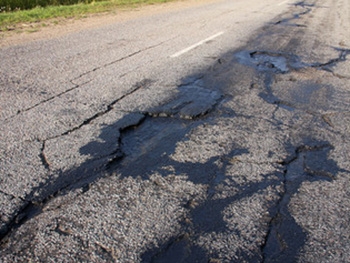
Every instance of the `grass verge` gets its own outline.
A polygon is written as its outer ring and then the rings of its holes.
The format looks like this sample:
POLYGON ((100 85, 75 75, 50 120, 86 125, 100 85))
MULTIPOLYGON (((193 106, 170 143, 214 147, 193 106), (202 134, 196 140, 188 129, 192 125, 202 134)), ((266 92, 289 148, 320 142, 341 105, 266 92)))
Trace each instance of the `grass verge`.
POLYGON ((11 12, 4 12, 0 13, 0 31, 5 31, 14 30, 20 28, 20 24, 27 23, 39 23, 49 19, 58 18, 76 18, 83 17, 89 14, 105 12, 109 12, 116 9, 118 7, 133 7, 137 6, 141 4, 151 4, 162 3, 172 1, 170 0, 107 0, 105 1, 92 2, 88 4, 82 3, 72 5, 62 6, 57 6, 37 7, 33 9, 29 10, 23 10, 11 12))

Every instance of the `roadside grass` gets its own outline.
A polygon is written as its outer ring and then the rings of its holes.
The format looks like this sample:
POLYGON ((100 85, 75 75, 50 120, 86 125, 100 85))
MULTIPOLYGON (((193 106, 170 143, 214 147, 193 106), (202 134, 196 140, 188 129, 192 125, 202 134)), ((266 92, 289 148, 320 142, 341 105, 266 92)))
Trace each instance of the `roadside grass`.
POLYGON ((21 27, 21 24, 26 23, 37 23, 40 25, 45 25, 45 20, 57 18, 80 18, 85 16, 89 14, 108 12, 112 11, 119 7, 135 7, 144 4, 152 4, 169 2, 174 0, 106 0, 104 1, 94 1, 90 3, 81 3, 70 5, 65 5, 41 7, 37 7, 30 10, 20 10, 9 12, 0 12, 0 31, 5 31, 14 30, 21 27))

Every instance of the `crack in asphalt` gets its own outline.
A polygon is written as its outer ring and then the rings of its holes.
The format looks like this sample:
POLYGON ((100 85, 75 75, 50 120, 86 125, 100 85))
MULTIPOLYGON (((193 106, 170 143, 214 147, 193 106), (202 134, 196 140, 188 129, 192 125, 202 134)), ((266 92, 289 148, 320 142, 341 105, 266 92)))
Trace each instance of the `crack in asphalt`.
MULTIPOLYGON (((274 209, 267 234, 264 241, 260 247, 262 255, 262 262, 280 262, 284 261, 293 262, 297 259, 301 246, 296 245, 295 240, 305 240, 306 234, 301 230, 288 210, 288 205, 292 196, 296 193, 301 185, 305 181, 313 181, 322 180, 331 181, 336 179, 337 172, 350 172, 339 168, 332 161, 328 160, 324 152, 328 152, 333 149, 332 145, 327 142, 322 144, 310 145, 303 145, 295 148, 294 154, 281 163, 285 168, 282 194, 274 209), (316 161, 323 164, 328 162, 328 167, 326 168, 319 164, 312 163, 308 164, 308 159, 316 158, 316 161), (290 172, 296 169, 302 173, 302 177, 294 177, 290 172), (293 167, 298 165, 302 167, 297 168, 293 167), (317 157, 311 155, 317 153, 317 157)), ((255 60, 254 63, 245 61, 248 57, 238 53, 239 62, 249 66, 255 66, 259 72, 263 71, 265 76, 265 94, 261 93, 261 97, 267 102, 277 106, 273 116, 280 106, 285 106, 289 108, 299 108, 291 102, 282 100, 274 95, 271 86, 273 80, 273 76, 277 74, 283 74, 291 70, 298 70, 301 68, 315 68, 332 72, 334 76, 338 76, 330 69, 339 63, 346 61, 347 57, 350 53, 349 49, 335 49, 339 51, 339 56, 324 63, 318 63, 308 64, 298 61, 298 56, 291 56, 286 54, 267 51, 256 51, 250 52, 250 58, 255 60), (285 61, 281 60, 280 57, 286 57, 285 61), (289 62, 292 57, 293 61, 289 62)), ((320 114, 307 110, 306 112, 313 115, 318 116, 329 126, 335 128, 327 114, 320 114)))
MULTIPOLYGON (((294 153, 285 160, 280 162, 276 162, 284 167, 282 186, 283 184, 283 190, 278 201, 272 209, 267 233, 265 239, 260 248, 262 257, 262 262, 280 262, 284 261, 289 262, 294 262, 297 258, 301 248, 306 238, 306 234, 295 221, 288 208, 292 196, 296 193, 303 182, 308 181, 331 181, 336 179, 336 174, 341 171, 348 172, 339 168, 334 161, 328 159, 328 153, 334 148, 329 142, 318 142, 314 145, 302 145, 294 148, 294 153), (300 176, 295 177, 293 173, 295 169, 303 171, 300 176), (301 242, 295 242, 296 239, 301 242)), ((240 52, 235 54, 240 63, 250 66, 256 67, 259 72, 265 72, 265 88, 267 95, 260 94, 266 102, 277 106, 273 113, 273 120, 277 111, 280 107, 297 108, 293 103, 279 99, 273 93, 271 86, 274 74, 284 74, 290 71, 295 71, 307 68, 315 68, 330 71, 330 67, 336 66, 336 64, 346 60, 349 50, 343 49, 337 49, 339 52, 339 56, 324 63, 318 63, 308 64, 304 63, 295 55, 278 52, 264 51, 240 52)), ((171 239, 162 247, 154 252, 153 256, 143 255, 151 262, 166 262, 169 257, 171 257, 172 250, 179 252, 178 247, 184 246, 183 250, 188 252, 191 240, 195 239, 194 229, 171 239)), ((333 125, 329 119, 325 114, 318 114, 305 109, 305 113, 319 116, 328 126, 333 127, 333 125)), ((311 12, 312 8, 306 8, 306 10, 294 16, 292 19, 296 19, 311 12)), ((298 2, 295 6, 312 7, 315 5, 303 2, 298 2)), ((209 188, 213 189, 213 184, 209 182, 209 188)), ((208 204, 209 200, 205 200, 206 206, 210 206, 208 204)), ((306 27, 302 25, 295 25, 299 27, 306 27)), ((204 232, 199 230, 201 234, 204 232)))
POLYGON ((4 226, 0 228, 0 246, 7 242, 7 238, 9 234, 10 233, 16 229, 17 229, 28 220, 41 212, 42 212, 41 207, 41 205, 36 204, 30 201, 24 200, 23 199, 19 197, 14 197, 20 199, 24 202, 23 203, 19 208, 18 206, 18 212, 15 214, 11 215, 11 217, 7 223, 6 221, 5 226, 4 226))
POLYGON ((289 211, 288 206, 292 197, 298 190, 302 183, 306 181, 331 181, 336 179, 336 174, 340 171, 345 170, 338 168, 334 162, 328 159, 328 152, 333 149, 333 146, 327 142, 318 144, 317 141, 315 145, 303 145, 296 147, 293 154, 281 163, 284 167, 283 191, 281 196, 274 209, 267 234, 261 248, 263 258, 261 262, 283 262, 281 261, 293 262, 297 259, 301 246, 294 240, 306 240, 306 234, 301 230, 289 211), (321 166, 321 171, 318 162, 337 168, 328 172, 323 170, 328 168, 321 166))
POLYGON ((140 49, 136 51, 118 59, 110 62, 98 67, 93 68, 93 69, 83 73, 71 81, 73 83, 77 80, 91 73, 102 69, 112 65, 130 58, 141 53, 157 47, 160 46, 169 41, 176 38, 176 37, 169 39, 158 43, 154 45, 149 46, 142 49, 140 49))
MULTIPOLYGON (((333 73, 333 75, 337 77, 337 73, 335 73, 330 69, 335 66, 339 63, 347 61, 347 57, 350 53, 350 49, 333 48, 340 53, 338 57, 329 59, 328 61, 323 63, 317 62, 309 64, 301 61, 299 57, 293 54, 286 53, 282 52, 266 51, 261 50, 251 51, 243 51, 239 52, 235 55, 240 63, 252 67, 254 67, 260 72, 270 73, 270 75, 277 74, 283 74, 287 73, 291 71, 297 71, 303 69, 311 68, 315 68, 327 71, 333 73)), ((348 77, 339 75, 339 78, 346 78, 348 77)))
POLYGON ((242 51, 235 54, 236 57, 239 63, 247 66, 255 68, 258 72, 262 72, 265 76, 264 81, 265 90, 259 94, 266 102, 276 105, 279 107, 284 106, 288 108, 303 110, 315 116, 321 116, 329 126, 332 126, 329 121, 325 120, 322 115, 315 111, 302 109, 292 102, 278 98, 274 93, 272 89, 272 85, 274 81, 274 76, 277 74, 285 74, 293 71, 297 71, 302 69, 313 68, 324 70, 333 74, 333 76, 341 78, 348 78, 344 76, 340 76, 331 69, 339 64, 337 63, 345 62, 350 53, 349 49, 334 48, 339 52, 339 56, 337 58, 333 58, 324 63, 314 62, 316 63, 309 64, 302 62, 298 56, 281 52, 265 51, 242 51))
POLYGON ((41 160, 42 164, 47 171, 50 171, 50 164, 47 157, 46 158, 45 151, 45 147, 46 141, 44 140, 45 141, 41 141, 42 145, 42 147, 41 147, 39 156, 41 160))
MULTIPOLYGON (((314 145, 303 145, 295 148, 294 153, 281 163, 284 167, 283 186, 283 190, 279 200, 271 213, 272 217, 269 223, 269 227, 265 239, 260 248, 262 257, 262 262, 295 262, 302 246, 303 242, 295 242, 295 240, 306 240, 306 235, 293 218, 288 208, 291 199, 304 181, 314 181, 321 180, 330 181, 335 180, 337 172, 349 172, 338 167, 334 161, 328 159, 328 153, 334 148, 330 143, 326 142, 314 145), (299 176, 292 173, 302 173, 299 176)), ((266 102, 277 106, 272 115, 273 119, 279 107, 298 108, 297 106, 290 102, 280 99, 274 95, 271 86, 273 82, 274 75, 307 68, 315 68, 331 72, 333 76, 343 78, 331 69, 339 63, 346 61, 347 57, 350 53, 350 50, 346 49, 334 48, 339 52, 339 56, 324 63, 317 63, 307 64, 302 62, 297 56, 284 53, 267 51, 240 52, 236 55, 239 63, 256 68, 258 72, 263 72, 264 76, 265 92, 259 94, 266 102)), ((306 109, 305 113, 319 116, 329 127, 334 128, 334 126, 327 114, 319 114, 306 109)), ((288 22, 312 11, 309 7, 305 12, 300 13, 288 19, 278 21, 276 24, 288 23, 288 22)), ((297 6, 314 6, 300 2, 295 4, 297 6)))
MULTIPOLYGON (((212 225, 218 226, 218 221, 222 220, 221 213, 226 205, 245 197, 255 194, 269 186, 283 185, 283 189, 280 193, 280 197, 270 212, 271 218, 268 223, 268 230, 264 240, 260 247, 262 258, 261 262, 280 262, 286 260, 291 263, 297 257, 303 242, 295 242, 296 239, 300 241, 306 239, 306 235, 296 222, 289 211, 288 206, 292 197, 298 190, 301 184, 305 181, 331 181, 335 179, 338 172, 343 170, 337 167, 334 161, 328 159, 328 152, 333 149, 333 146, 327 142, 316 142, 313 144, 302 145, 294 148, 294 153, 281 162, 276 162, 276 164, 283 166, 283 181, 277 179, 271 180, 267 174, 266 179, 262 182, 257 182, 257 188, 251 183, 247 189, 242 189, 239 194, 221 200, 214 200, 210 198, 215 191, 215 175, 208 184, 207 197, 204 203, 192 205, 190 203, 185 206, 189 209, 191 216, 190 223, 184 222, 184 231, 177 236, 172 238, 159 248, 144 254, 142 258, 145 262, 165 262, 171 257, 177 256, 186 258, 185 262, 192 262, 200 258, 204 263, 203 253, 195 254, 198 253, 195 243, 195 240, 204 233, 218 232, 225 232, 224 224, 218 229, 213 229, 212 225), (325 163, 335 169, 328 171, 318 170, 318 162, 325 163), (299 172, 300 169, 304 172, 296 178, 293 172, 299 172), (192 255, 185 251, 197 251, 192 255)), ((224 172, 228 163, 226 162, 216 173, 224 172)), ((232 158, 221 159, 221 161, 232 158)), ((276 176, 274 172, 271 176, 276 176)), ((320 167, 326 169, 328 167, 320 167)))
POLYGON ((90 117, 85 120, 80 124, 65 132, 58 136, 58 137, 66 135, 71 133, 83 127, 84 126, 89 124, 94 120, 108 113, 114 109, 114 105, 128 96, 132 94, 145 87, 149 86, 152 82, 151 80, 146 79, 141 82, 137 83, 133 88, 120 97, 114 100, 107 105, 105 110, 99 112, 90 117))
POLYGON ((331 67, 333 67, 337 65, 337 63, 343 62, 347 60, 347 55, 349 55, 350 53, 350 49, 348 49, 334 48, 339 52, 339 56, 337 58, 331 59, 327 62, 323 63, 315 63, 308 66, 315 68, 320 68, 323 70, 328 71, 333 73, 333 71, 331 69, 331 67))
POLYGON ((309 7, 314 7, 315 5, 316 4, 311 4, 305 2, 305 1, 301 1, 293 4, 294 6, 309 7))
MULTIPOLYGON (((44 205, 53 198, 70 187, 74 187, 74 184, 77 184, 82 188, 83 192, 86 192, 89 186, 87 184, 79 185, 79 181, 81 178, 76 179, 76 178, 69 179, 62 184, 58 182, 59 188, 55 187, 57 180, 54 175, 49 175, 47 181, 44 183, 39 184, 39 186, 34 189, 22 200, 26 202, 18 209, 17 215, 13 216, 11 221, 7 224, 5 230, 1 229, 0 234, 0 242, 3 243, 3 241, 9 233, 18 228, 28 220, 41 213, 41 210, 44 205), (50 187, 53 187, 53 191, 50 187)), ((140 82, 139 82, 128 92, 108 105, 106 110, 100 112, 89 118, 79 125, 59 135, 42 140, 36 139, 35 141, 41 142, 42 144, 39 154, 40 159, 43 166, 48 172, 51 172, 50 163, 45 153, 46 141, 67 135, 74 131, 79 129, 85 125, 87 125, 97 118, 111 111, 116 103, 140 89, 151 84, 152 80, 146 79, 140 82)), ((120 131, 122 134, 123 130, 129 127, 123 127, 120 131)), ((104 156, 99 159, 107 158, 104 156)))
POLYGON ((222 217, 222 212, 226 206, 252 195, 262 193, 268 186, 277 187, 282 182, 278 179, 270 178, 270 176, 275 177, 275 173, 264 175, 265 179, 262 181, 251 183, 245 186, 237 185, 242 191, 229 197, 217 199, 213 199, 216 184, 215 179, 219 173, 224 171, 229 162, 226 162, 213 177, 208 184, 207 196, 205 200, 199 203, 191 199, 185 206, 189 211, 189 216, 185 217, 183 224, 183 231, 175 237, 173 237, 158 248, 153 251, 149 251, 142 255, 142 262, 148 262, 152 263, 167 262, 172 259, 177 258, 182 258, 181 262, 215 262, 215 255, 208 256, 196 243, 199 237, 205 234, 215 233, 219 235, 221 233, 236 231, 238 236, 240 236, 238 229, 228 229, 222 217))
POLYGON ((88 71, 81 74, 77 77, 73 79, 72 79, 68 81, 74 85, 73 87, 54 95, 35 104, 27 108, 18 110, 16 114, 10 116, 4 119, 4 121, 7 121, 19 115, 20 114, 27 112, 36 108, 44 104, 62 96, 83 86, 92 81, 90 80, 86 81, 82 83, 75 83, 75 80, 76 81, 84 76, 102 69, 112 65, 130 58, 141 53, 157 47, 162 45, 167 42, 170 41, 175 38, 174 36, 174 38, 164 41, 160 42, 160 43, 143 48, 116 60, 110 62, 98 67, 93 68, 93 69, 88 71))
MULTIPOLYGON (((84 126, 88 125, 93 121, 102 116, 112 111, 117 103, 141 89, 144 88, 148 87, 154 81, 147 79, 142 80, 144 81, 139 82, 131 89, 127 92, 118 98, 114 100, 107 105, 105 110, 97 112, 92 116, 86 119, 78 125, 60 134, 50 137, 43 139, 36 139, 36 141, 41 141, 45 145, 46 141, 58 138, 63 136, 68 135, 73 132, 80 129, 84 126)), ((44 160, 43 164, 46 166, 50 163, 44 160)))
MULTIPOLYGON (((129 113, 141 115, 134 121, 128 122, 119 128, 118 147, 114 152, 94 158, 88 162, 93 163, 106 160, 103 166, 92 172, 97 174, 86 173, 78 170, 72 173, 68 172, 66 179, 64 173, 56 177, 55 174, 49 175, 47 180, 36 187, 25 197, 26 203, 20 208, 18 213, 7 226, 7 231, 0 236, 0 241, 4 239, 13 231, 30 219, 38 215, 42 212, 42 208, 53 198, 68 191, 80 188, 83 194, 90 190, 90 184, 99 177, 108 175, 108 171, 114 168, 127 156, 120 146, 123 145, 124 134, 134 130, 141 126, 147 118, 151 119, 160 118, 163 120, 168 119, 184 119, 197 120, 206 115, 217 106, 222 98, 221 94, 217 92, 213 93, 199 87, 194 87, 190 84, 197 84, 198 79, 195 79, 179 85, 179 89, 186 89, 188 93, 184 92, 182 93, 167 105, 163 107, 158 108, 153 111, 141 112, 135 112, 129 113), (181 115, 181 110, 192 104, 196 99, 192 98, 192 95, 206 97, 208 95, 206 108, 201 105, 204 101, 199 98, 199 104, 193 104, 200 109, 192 109, 185 111, 189 115, 181 115), (186 94, 193 93, 190 97, 190 101, 185 103, 178 104, 179 101, 186 100, 186 94), (197 91, 203 92, 203 95, 197 95, 197 91), (172 107, 175 100, 177 107, 172 107), (165 111, 170 107, 171 113, 165 111)), ((45 150, 47 141, 67 135, 89 124, 94 120, 112 111, 116 103, 143 88, 149 87, 154 81, 149 79, 145 79, 133 85, 133 88, 123 95, 109 104, 104 111, 100 111, 84 121, 79 125, 59 135, 42 140, 35 139, 42 143, 39 155, 42 164, 48 172, 52 172, 50 168, 50 162, 45 154, 45 150)))
POLYGON ((305 10, 295 14, 294 14, 290 17, 278 20, 278 21, 273 23, 273 25, 289 26, 305 28, 307 27, 306 25, 294 23, 290 23, 291 21, 299 19, 303 16, 308 14, 312 11, 312 7, 315 7, 315 4, 308 4, 304 2, 306 1, 302 1, 300 2, 299 2, 292 4, 295 7, 300 7, 304 9, 305 10))
POLYGON ((20 114, 27 112, 36 108, 37 107, 41 106, 41 105, 51 101, 64 95, 80 87, 89 82, 87 82, 80 85, 71 84, 75 85, 75 86, 62 92, 50 97, 35 104, 29 107, 24 109, 18 110, 16 114, 8 117, 9 118, 4 119, 4 121, 7 121, 19 115, 20 114))
POLYGON ((6 195, 7 196, 11 198, 12 199, 19 199, 19 200, 23 201, 25 200, 21 197, 20 196, 16 196, 12 194, 5 192, 2 190, 0 190, 0 194, 6 195))
POLYGON ((143 113, 143 117, 138 120, 137 122, 132 124, 125 127, 122 127, 119 131, 120 135, 118 138, 118 144, 119 146, 117 150, 112 153, 112 158, 109 159, 105 166, 106 170, 111 170, 112 168, 117 166, 124 157, 126 157, 126 155, 122 148, 123 142, 123 135, 129 131, 137 129, 146 119, 147 118, 147 114, 143 113))
POLYGON ((302 12, 295 14, 291 17, 279 20, 272 25, 275 25, 290 26, 306 28, 307 26, 302 24, 292 23, 289 22, 295 20, 302 18, 301 17, 311 12, 313 10, 310 8, 306 8, 306 10, 302 12))

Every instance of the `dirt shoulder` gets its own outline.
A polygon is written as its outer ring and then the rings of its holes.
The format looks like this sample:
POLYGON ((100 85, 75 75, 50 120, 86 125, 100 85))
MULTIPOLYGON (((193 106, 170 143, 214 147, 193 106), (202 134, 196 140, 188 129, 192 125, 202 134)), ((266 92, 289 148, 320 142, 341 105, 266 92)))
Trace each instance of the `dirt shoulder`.
POLYGON ((148 16, 172 10, 179 10, 216 1, 218 0, 174 0, 176 1, 161 4, 149 5, 140 6, 140 7, 119 8, 111 12, 94 14, 81 18, 59 18, 33 23, 18 25, 15 30, 3 32, 0 32, 0 48, 16 45, 18 45, 34 41, 56 38, 72 33, 88 29, 96 28, 110 24, 133 19, 139 17, 148 16))

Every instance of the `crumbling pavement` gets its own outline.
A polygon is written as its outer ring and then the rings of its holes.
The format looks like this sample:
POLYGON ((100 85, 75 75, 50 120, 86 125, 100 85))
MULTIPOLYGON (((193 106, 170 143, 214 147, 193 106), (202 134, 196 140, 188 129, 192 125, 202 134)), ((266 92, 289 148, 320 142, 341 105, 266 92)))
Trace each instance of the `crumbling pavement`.
MULTIPOLYGON (((175 86, 159 88, 161 80, 145 78, 115 96, 102 108, 87 108, 73 123, 81 124, 69 126, 69 113, 64 124, 57 122, 56 130, 43 130, 39 120, 38 128, 26 127, 25 116, 40 108, 39 104, 17 113, 3 122, 2 133, 7 135, 1 155, 9 153, 17 159, 2 159, 2 174, 8 175, 1 182, 0 194, 4 203, 1 218, 1 253, 5 262, 20 261, 153 262, 349 262, 349 176, 350 166, 348 149, 349 145, 349 50, 346 46, 331 47, 307 36, 313 29, 321 30, 312 17, 325 9, 315 1, 303 1, 291 6, 290 11, 260 30, 244 47, 225 53, 210 67, 185 77, 175 86), (10 175, 29 165, 34 170, 28 180, 14 184, 10 175), (320 46, 319 52, 306 54, 316 45, 320 46)), ((42 102, 52 102, 53 98, 42 102)))

